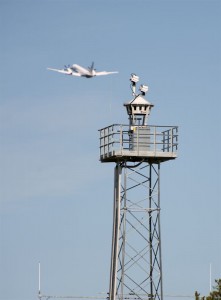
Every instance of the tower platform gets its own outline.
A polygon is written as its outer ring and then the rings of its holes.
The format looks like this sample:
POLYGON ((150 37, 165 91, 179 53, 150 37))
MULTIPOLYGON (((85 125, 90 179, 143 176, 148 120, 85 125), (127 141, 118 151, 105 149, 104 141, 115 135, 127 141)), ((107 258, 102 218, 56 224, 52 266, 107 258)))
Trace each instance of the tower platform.
POLYGON ((178 140, 178 126, 158 126, 152 125, 134 126, 119 124, 114 124, 99 130, 100 134, 100 162, 121 162, 125 161, 138 162, 159 163, 177 158, 178 140))

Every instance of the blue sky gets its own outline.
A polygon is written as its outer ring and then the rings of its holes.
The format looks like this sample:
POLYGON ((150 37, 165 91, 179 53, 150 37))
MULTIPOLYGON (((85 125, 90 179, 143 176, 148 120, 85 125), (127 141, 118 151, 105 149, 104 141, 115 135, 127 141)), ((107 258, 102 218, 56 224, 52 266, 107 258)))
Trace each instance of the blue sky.
POLYGON ((1 36, 0 55, 0 270, 0 300, 33 300, 37 298, 38 280, 38 262, 41 261, 42 273, 42 292, 47 294, 70 295, 95 295, 108 292, 112 220, 113 173, 114 165, 99 163, 99 142, 98 129, 114 123, 127 123, 127 116, 122 103, 132 98, 128 79, 133 71, 140 76, 140 83, 149 84, 147 99, 155 105, 150 116, 150 125, 179 125, 179 159, 161 166, 161 192, 164 293, 171 295, 193 295, 196 289, 203 294, 209 293, 209 267, 211 262, 213 280, 221 277, 221 258, 220 152, 220 9, 220 1, 206 0, 149 1, 45 0, 0 0, 0 32, 1 36), (119 71, 118 75, 89 79, 70 77, 48 71, 47 67, 61 68, 66 64, 77 63, 88 67, 93 60, 98 70, 119 71))

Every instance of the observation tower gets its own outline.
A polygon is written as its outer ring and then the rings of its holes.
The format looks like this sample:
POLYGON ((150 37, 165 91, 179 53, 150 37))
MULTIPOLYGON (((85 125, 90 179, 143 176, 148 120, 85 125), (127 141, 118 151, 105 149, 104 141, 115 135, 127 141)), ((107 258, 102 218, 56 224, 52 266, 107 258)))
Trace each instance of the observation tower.
POLYGON ((148 117, 154 105, 145 99, 145 95, 148 90, 147 86, 141 84, 138 94, 136 94, 136 85, 139 80, 138 76, 132 74, 130 78, 133 98, 132 100, 123 104, 126 108, 129 119, 129 125, 119 124, 114 124, 99 130, 100 134, 100 162, 105 163, 111 162, 115 163, 114 176, 113 232, 112 233, 112 243, 109 290, 109 299, 114 300, 133 299, 148 300, 158 299, 163 300, 163 290, 161 244, 160 215, 160 164, 169 160, 173 160, 177 157, 178 143, 178 126, 157 126, 148 124, 148 117))

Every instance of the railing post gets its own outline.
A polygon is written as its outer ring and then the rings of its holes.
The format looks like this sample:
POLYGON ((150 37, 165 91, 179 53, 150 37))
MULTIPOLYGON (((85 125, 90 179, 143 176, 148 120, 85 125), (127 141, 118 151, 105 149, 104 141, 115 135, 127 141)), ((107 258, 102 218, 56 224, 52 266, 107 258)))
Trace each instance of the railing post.
POLYGON ((170 144, 171 150, 173 153, 173 128, 170 129, 171 139, 171 143, 170 144))
POLYGON ((122 123, 120 126, 120 148, 121 154, 122 156, 123 142, 123 136, 122 123))
POLYGON ((138 156, 139 154, 139 126, 137 126, 137 146, 138 156))
POLYGON ((156 155, 156 126, 154 126, 154 152, 156 155))

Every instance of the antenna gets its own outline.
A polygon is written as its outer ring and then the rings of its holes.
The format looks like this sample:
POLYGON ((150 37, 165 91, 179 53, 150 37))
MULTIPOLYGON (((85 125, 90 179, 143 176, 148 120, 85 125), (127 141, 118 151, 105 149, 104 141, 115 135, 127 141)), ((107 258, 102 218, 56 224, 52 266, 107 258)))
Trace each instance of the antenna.
POLYGON ((40 261, 38 264, 38 296, 40 300, 41 298, 41 270, 40 261))
POLYGON ((212 265, 210 262, 210 292, 212 292, 212 265))

